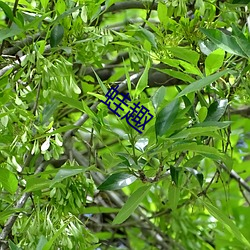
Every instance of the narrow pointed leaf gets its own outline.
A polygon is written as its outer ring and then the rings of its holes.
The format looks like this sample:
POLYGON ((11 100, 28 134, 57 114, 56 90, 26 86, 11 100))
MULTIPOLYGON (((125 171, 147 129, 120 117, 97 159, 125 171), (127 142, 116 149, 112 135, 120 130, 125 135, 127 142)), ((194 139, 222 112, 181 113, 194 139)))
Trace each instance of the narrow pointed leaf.
POLYGON ((112 223, 113 224, 120 224, 123 222, 131 215, 141 202, 148 192, 151 186, 149 185, 144 185, 136 190, 128 199, 124 206, 121 209, 117 215, 112 223))
POLYGON ((194 82, 189 85, 177 95, 177 98, 187 94, 193 92, 200 90, 205 87, 209 85, 220 78, 221 77, 226 74, 230 72, 229 70, 224 70, 220 72, 219 72, 201 79, 194 82))

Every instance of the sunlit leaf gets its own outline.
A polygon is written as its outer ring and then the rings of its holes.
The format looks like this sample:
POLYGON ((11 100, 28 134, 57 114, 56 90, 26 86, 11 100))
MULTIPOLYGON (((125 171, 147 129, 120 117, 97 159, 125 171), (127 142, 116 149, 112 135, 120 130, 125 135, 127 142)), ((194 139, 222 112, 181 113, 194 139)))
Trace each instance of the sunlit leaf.
POLYGON ((224 50, 220 49, 218 49, 209 54, 205 61, 205 71, 207 76, 210 75, 220 69, 223 64, 225 54, 224 50))
POLYGON ((5 189, 12 194, 14 194, 16 191, 18 187, 18 181, 16 177, 12 172, 7 169, 3 168, 0 168, 0 182, 5 189))

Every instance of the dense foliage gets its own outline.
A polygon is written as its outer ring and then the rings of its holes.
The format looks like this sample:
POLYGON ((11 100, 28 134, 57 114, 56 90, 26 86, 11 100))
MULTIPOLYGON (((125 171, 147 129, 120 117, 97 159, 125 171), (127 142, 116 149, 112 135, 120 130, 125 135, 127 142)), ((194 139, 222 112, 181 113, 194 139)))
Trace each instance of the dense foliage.
POLYGON ((249 68, 250 46, 248 1, 184 0, 155 1, 81 0, 9 0, 0 2, 0 109, 0 190, 0 249, 140 249, 250 249, 250 222, 249 149, 250 145, 249 68))

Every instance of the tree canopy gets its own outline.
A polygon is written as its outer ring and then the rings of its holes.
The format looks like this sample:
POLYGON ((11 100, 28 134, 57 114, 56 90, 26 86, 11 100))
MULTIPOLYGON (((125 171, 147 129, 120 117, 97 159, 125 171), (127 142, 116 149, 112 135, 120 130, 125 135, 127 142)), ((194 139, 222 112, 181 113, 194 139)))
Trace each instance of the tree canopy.
POLYGON ((0 2, 0 139, 0 249, 20 250, 25 249, 47 250, 52 249, 171 249, 206 249, 211 250, 250 249, 250 184, 249 153, 250 141, 250 86, 249 82, 250 26, 249 0, 218 1, 214 0, 155 0, 151 1, 87 0, 8 0, 0 2))

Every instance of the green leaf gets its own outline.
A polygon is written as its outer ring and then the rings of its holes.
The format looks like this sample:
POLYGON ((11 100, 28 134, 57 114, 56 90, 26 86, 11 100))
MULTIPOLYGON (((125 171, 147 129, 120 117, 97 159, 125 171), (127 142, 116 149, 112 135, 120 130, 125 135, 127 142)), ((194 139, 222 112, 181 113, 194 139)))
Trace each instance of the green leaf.
POLYGON ((15 26, 10 27, 12 28, 2 29, 0 31, 0 41, 2 41, 7 38, 14 36, 16 36, 23 32, 24 30, 19 28, 19 27, 15 25, 15 26))
POLYGON ((220 72, 219 72, 201 79, 194 82, 189 85, 177 95, 177 98, 187 94, 193 92, 200 90, 210 84, 217 80, 224 75, 232 71, 228 70, 224 70, 220 72))
POLYGON ((50 41, 50 43, 51 47, 55 47, 60 43, 63 38, 64 32, 64 27, 60 24, 59 24, 55 26, 54 27, 51 32, 50 41))
POLYGON ((230 121, 216 122, 218 121, 203 121, 205 122, 198 123, 192 126, 195 127, 217 127, 217 129, 220 129, 225 128, 232 124, 232 122, 230 121))
POLYGON ((193 168, 186 167, 185 169, 193 175, 195 176, 199 183, 202 188, 202 186, 204 181, 204 177, 202 173, 193 168))
POLYGON ((213 42, 220 48, 232 54, 238 55, 242 57, 246 57, 246 55, 237 42, 236 38, 232 36, 227 35, 221 31, 216 29, 208 29, 200 28, 201 32, 202 32, 213 42))
POLYGON ((168 49, 175 57, 179 58, 191 63, 192 65, 196 66, 199 60, 200 54, 197 52, 189 49, 178 47, 173 47, 168 49))
POLYGON ((48 242, 45 236, 43 235, 41 235, 37 246, 36 249, 37 250, 43 250, 43 248, 46 244, 48 242))
POLYGON ((14 173, 13 173, 7 169, 3 168, 0 168, 0 182, 4 188, 5 189, 12 194, 14 194, 16 191, 18 187, 18 181, 14 173))
POLYGON ((146 29, 141 27, 140 25, 139 27, 139 31, 136 32, 137 35, 139 33, 143 40, 145 40, 149 41, 152 47, 155 48, 157 47, 156 40, 155 42, 155 37, 154 33, 153 33, 146 29))
POLYGON ((11 9, 7 4, 2 1, 0 1, 0 8, 2 8, 6 16, 12 21, 14 21, 14 17, 13 13, 11 9))
POLYGON ((67 96, 65 96, 57 92, 54 92, 53 95, 54 98, 66 104, 83 112, 85 112, 85 109, 83 107, 82 102, 79 101, 75 99, 71 98, 67 96))
POLYGON ((176 186, 178 186, 179 174, 179 172, 182 170, 179 168, 175 168, 177 167, 170 166, 170 172, 171 178, 173 182, 176 186))
POLYGON ((10 240, 8 241, 10 249, 11 250, 23 250, 20 248, 16 245, 10 240))
POLYGON ((73 176, 86 171, 86 169, 82 167, 78 166, 75 167, 71 166, 66 166, 62 168, 58 171, 58 172, 54 178, 51 183, 51 186, 55 184, 56 183, 60 182, 66 178, 71 177, 69 176, 73 176))
POLYGON ((225 51, 221 49, 218 49, 209 54, 205 61, 205 72, 207 76, 210 75, 220 69, 223 64, 224 61, 225 51))
POLYGON ((171 182, 168 190, 168 203, 170 208, 174 211, 177 209, 178 202, 180 197, 180 189, 174 184, 176 183, 171 182))
POLYGON ((130 196, 127 201, 121 209, 117 215, 112 223, 113 224, 120 224, 126 220, 134 211, 136 209, 143 199, 147 194, 151 187, 151 185, 145 185, 139 188, 131 195, 130 196))
POLYGON ((66 223, 67 222, 63 222, 65 223, 61 228, 55 232, 53 236, 45 245, 42 249, 43 250, 47 250, 51 249, 52 246, 54 242, 65 229, 68 225, 70 223, 68 222, 66 223))
POLYGON ((226 99, 221 99, 223 100, 216 101, 210 105, 208 109, 208 113, 206 118, 204 122, 213 121, 217 122, 217 121, 221 120, 220 119, 224 114, 227 108, 228 102, 228 100, 226 99))
POLYGON ((203 122, 205 119, 207 115, 208 109, 204 106, 202 106, 198 112, 198 114, 199 122, 203 122))
POLYGON ((168 18, 167 14, 168 10, 167 12, 167 8, 166 4, 160 1, 158 4, 157 11, 158 17, 161 23, 166 24, 167 24, 168 18))
POLYGON ((152 96, 151 100, 155 110, 157 110, 157 109, 160 105, 164 99, 166 92, 166 87, 162 86, 160 88, 159 87, 153 96, 152 96))
POLYGON ((150 66, 150 60, 148 60, 145 68, 144 71, 141 76, 138 82, 135 90, 135 94, 134 95, 136 99, 140 93, 147 87, 148 83, 148 73, 150 66))
POLYGON ((188 139, 193 138, 195 137, 204 135, 205 136, 207 132, 214 131, 220 128, 217 127, 193 127, 183 130, 176 134, 171 136, 170 139, 188 139))
POLYGON ((119 212, 120 209, 111 207, 94 206, 89 206, 91 207, 82 207, 80 210, 81 214, 97 214, 110 213, 114 213, 119 212))
POLYGON ((250 1, 248 0, 233 0, 232 3, 233 4, 241 4, 245 5, 249 4, 250 1))
POLYGON ((167 132, 174 122, 178 113, 179 107, 179 103, 178 99, 174 99, 174 100, 161 110, 157 116, 156 115, 156 119, 155 126, 156 136, 161 136, 165 134, 167 132))
POLYGON ((184 81, 191 83, 191 82, 195 81, 195 79, 187 74, 182 72, 171 69, 162 69, 156 68, 156 70, 166 74, 173 77, 181 80, 184 81))
POLYGON ((129 185, 134 182, 137 178, 133 175, 124 172, 121 172, 113 174, 106 179, 98 188, 100 190, 117 190, 129 185))
POLYGON ((7 220, 9 216, 15 213, 22 212, 24 212, 24 209, 22 208, 16 209, 7 207, 6 210, 0 212, 0 222, 2 223, 6 222, 4 221, 7 220))
POLYGON ((98 75, 99 74, 95 74, 97 73, 93 70, 97 80, 102 89, 102 90, 104 93, 105 95, 108 91, 105 85, 102 81, 98 75))
POLYGON ((33 176, 29 176, 31 177, 26 177, 26 187, 24 191, 25 192, 38 191, 43 190, 49 188, 51 184, 51 180, 46 179, 41 177, 33 176))
POLYGON ((229 232, 246 246, 249 248, 250 248, 250 243, 240 231, 233 221, 228 218, 222 211, 211 204, 200 199, 203 203, 210 214, 223 224, 223 225, 229 232))

